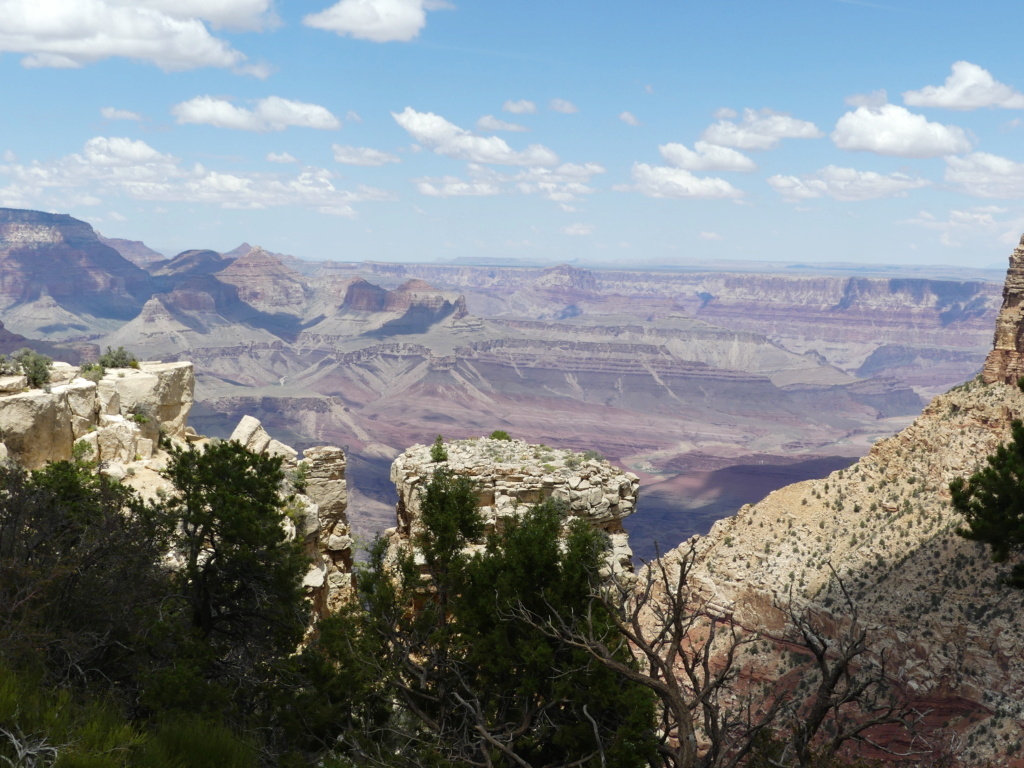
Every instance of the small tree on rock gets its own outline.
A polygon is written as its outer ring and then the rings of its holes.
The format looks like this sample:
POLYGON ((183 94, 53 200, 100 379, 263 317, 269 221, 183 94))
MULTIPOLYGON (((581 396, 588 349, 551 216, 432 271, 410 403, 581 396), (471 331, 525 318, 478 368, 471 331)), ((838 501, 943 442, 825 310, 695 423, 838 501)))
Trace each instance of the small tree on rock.
MULTIPOLYGON (((995 453, 987 457, 987 466, 972 475, 969 479, 957 478, 949 484, 953 507, 964 516, 966 525, 957 531, 963 538, 988 544, 991 548, 992 560, 997 563, 1006 562, 1011 556, 1024 552, 1024 423, 1016 419, 1012 423, 1012 441, 998 447, 995 453)), ((1014 587, 1024 588, 1024 563, 1013 565, 1007 582, 1014 587)))

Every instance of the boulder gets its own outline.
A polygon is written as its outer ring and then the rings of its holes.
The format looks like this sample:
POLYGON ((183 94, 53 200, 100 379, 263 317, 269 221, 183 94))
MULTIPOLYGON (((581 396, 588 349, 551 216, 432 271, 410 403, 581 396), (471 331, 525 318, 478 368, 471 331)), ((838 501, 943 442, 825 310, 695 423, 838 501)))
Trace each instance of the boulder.
POLYGON ((37 389, 5 397, 0 402, 0 434, 12 457, 29 469, 38 468, 51 461, 70 459, 73 441, 71 412, 64 394, 37 389))
POLYGON ((248 450, 258 454, 263 453, 271 443, 271 437, 262 426, 260 420, 246 414, 241 420, 230 436, 230 440, 241 444, 248 450))

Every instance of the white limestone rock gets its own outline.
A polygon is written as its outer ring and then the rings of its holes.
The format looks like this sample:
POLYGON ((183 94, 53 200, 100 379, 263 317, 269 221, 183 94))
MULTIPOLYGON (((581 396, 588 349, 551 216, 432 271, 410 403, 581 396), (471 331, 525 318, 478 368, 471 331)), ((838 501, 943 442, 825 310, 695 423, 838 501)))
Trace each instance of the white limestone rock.
POLYGON ((259 420, 246 414, 233 431, 229 439, 240 444, 253 453, 261 454, 268 448, 272 439, 262 426, 259 420))

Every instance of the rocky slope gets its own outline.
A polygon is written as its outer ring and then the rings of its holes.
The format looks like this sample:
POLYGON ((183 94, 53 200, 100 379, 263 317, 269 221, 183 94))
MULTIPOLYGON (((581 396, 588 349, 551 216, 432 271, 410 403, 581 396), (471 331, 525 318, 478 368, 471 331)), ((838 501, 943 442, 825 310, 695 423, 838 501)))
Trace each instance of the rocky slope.
MULTIPOLYGON (((1000 583, 1008 567, 991 563, 986 547, 955 535, 962 520, 949 504, 949 481, 976 472, 998 445, 1009 439, 1011 420, 1024 417, 1024 392, 1003 380, 1017 378, 1024 356, 1016 341, 1024 327, 1018 307, 1024 297, 1024 247, 1014 251, 992 353, 981 376, 934 399, 915 422, 895 436, 877 442, 863 459, 822 479, 790 485, 716 523, 708 536, 694 540, 699 558, 688 579, 696 597, 709 603, 713 612, 731 613, 745 628, 781 642, 775 649, 779 661, 789 652, 782 640, 787 619, 779 607, 790 599, 839 630, 850 613, 841 593, 845 586, 869 629, 871 655, 886 659, 890 682, 929 715, 926 720, 929 739, 946 744, 962 764, 1024 765, 1020 750, 1024 735, 1024 628, 1020 624, 1024 593, 1000 583)), ((689 544, 665 555, 668 564, 679 560, 689 544)))

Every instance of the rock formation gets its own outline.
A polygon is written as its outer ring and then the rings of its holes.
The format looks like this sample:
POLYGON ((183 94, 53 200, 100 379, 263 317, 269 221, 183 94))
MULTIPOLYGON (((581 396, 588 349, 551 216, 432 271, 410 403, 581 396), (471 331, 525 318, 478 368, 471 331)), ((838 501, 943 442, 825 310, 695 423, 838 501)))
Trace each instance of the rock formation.
POLYGON ((139 369, 108 369, 98 383, 79 377, 77 367, 62 363, 54 363, 50 384, 44 389, 28 389, 0 394, 0 437, 9 455, 27 468, 35 469, 51 461, 70 459, 75 441, 88 443, 97 461, 125 463, 139 458, 150 459, 157 447, 161 431, 169 438, 184 439, 186 423, 193 401, 194 379, 192 363, 142 363, 139 369))
MULTIPOLYGON (((51 366, 51 383, 44 388, 28 389, 25 375, 0 376, 0 459, 12 459, 32 470, 51 462, 72 459, 77 444, 89 446, 89 458, 98 462, 100 471, 133 487, 148 497, 172 490, 161 474, 169 455, 161 447, 162 440, 202 447, 208 441, 186 424, 193 404, 194 382, 192 362, 142 362, 138 368, 107 369, 97 382, 80 376, 80 367, 58 362, 51 366)), ((245 416, 230 437, 254 452, 279 456, 297 492, 293 500, 301 514, 294 515, 294 535, 302 537, 313 563, 303 582, 320 616, 337 609, 351 592, 352 545, 346 513, 345 455, 341 449, 328 446, 307 449, 301 461, 294 449, 272 438, 255 418, 245 416)))
MULTIPOLYGON (((0 293, 0 308, 8 313, 19 305, 32 303, 46 297, 74 316, 85 316, 101 326, 135 317, 151 290, 150 277, 146 272, 120 255, 117 251, 99 241, 91 226, 70 216, 32 211, 0 208, 0 272, 4 276, 0 293)), ((12 330, 33 335, 45 334, 47 322, 37 328, 17 324, 7 320, 12 330)))
POLYGON ((352 594, 352 541, 346 512, 348 500, 345 476, 346 460, 342 449, 330 446, 307 448, 300 461, 294 449, 272 438, 257 419, 245 415, 229 438, 255 453, 283 457, 283 466, 290 475, 296 491, 295 500, 304 511, 296 527, 296 535, 301 536, 313 563, 303 582, 319 616, 323 616, 336 611, 352 594))
POLYGON ((632 572, 632 553, 621 521, 635 511, 639 489, 639 479, 633 473, 624 473, 603 459, 584 457, 572 451, 528 444, 522 441, 480 438, 450 442, 445 445, 448 455, 447 462, 437 463, 431 460, 429 446, 419 445, 411 447, 394 461, 390 474, 400 498, 396 506, 397 527, 386 531, 392 550, 408 547, 421 528, 420 498, 433 473, 442 465, 456 474, 472 478, 479 493, 479 505, 488 532, 501 528, 502 521, 550 497, 563 501, 568 511, 567 519, 580 518, 609 534, 612 547, 608 560, 608 573, 632 572))
POLYGON ((1015 384, 1019 378, 1024 377, 1024 235, 1021 241, 1009 257, 1009 265, 1003 291, 1003 302, 996 321, 993 349, 986 358, 983 370, 983 378, 988 384, 998 381, 1015 384))

